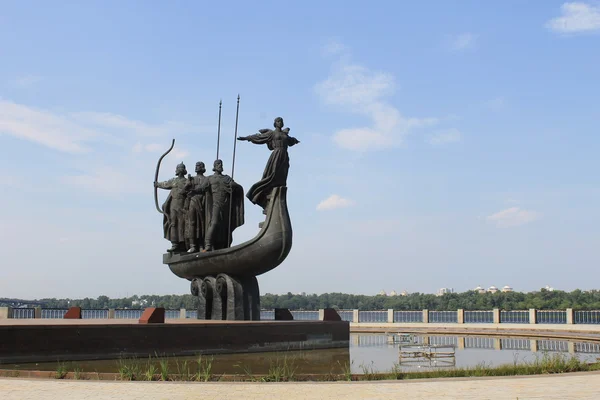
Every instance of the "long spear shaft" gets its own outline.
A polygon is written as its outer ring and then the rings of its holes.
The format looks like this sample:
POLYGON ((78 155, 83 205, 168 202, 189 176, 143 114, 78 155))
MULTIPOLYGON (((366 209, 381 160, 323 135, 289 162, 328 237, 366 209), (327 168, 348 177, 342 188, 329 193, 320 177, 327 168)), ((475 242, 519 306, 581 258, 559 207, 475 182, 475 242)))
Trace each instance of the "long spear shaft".
POLYGON ((220 139, 221 118, 221 112, 222 104, 222 100, 220 100, 219 107, 218 127, 218 131, 217 148, 216 158, 215 160, 219 159, 219 155, 220 139))
MULTIPOLYGON (((236 146, 237 142, 238 122, 239 110, 240 96, 238 93, 237 102, 236 117, 234 139, 233 153, 232 166, 231 177, 233 181, 235 168, 236 146)), ((233 182, 232 183, 232 189, 230 193, 229 221, 228 228, 228 234, 229 248, 232 242, 232 238, 231 234, 232 234, 231 226, 233 203, 232 204, 233 196, 233 182)))

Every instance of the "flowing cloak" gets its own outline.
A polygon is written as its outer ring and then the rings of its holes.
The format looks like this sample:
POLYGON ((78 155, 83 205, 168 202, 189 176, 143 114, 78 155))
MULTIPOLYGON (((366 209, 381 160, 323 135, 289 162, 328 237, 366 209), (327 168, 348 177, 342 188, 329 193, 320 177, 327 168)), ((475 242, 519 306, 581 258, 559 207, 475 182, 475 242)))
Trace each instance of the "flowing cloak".
POLYGON ((280 132, 268 129, 261 129, 259 134, 249 136, 245 139, 255 144, 267 144, 271 154, 268 160, 261 180, 253 185, 247 192, 247 197, 251 202, 260 206, 265 210, 268 203, 268 198, 273 188, 281 186, 286 186, 289 167, 289 157, 287 148, 298 143, 297 139, 287 135, 289 127, 280 132))
POLYGON ((163 220, 163 226, 164 238, 173 242, 185 242, 185 212, 184 208, 185 200, 185 186, 188 182, 185 178, 176 177, 167 181, 158 183, 156 187, 164 189, 172 189, 162 207, 164 215, 163 220))
MULTIPOLYGON (((207 193, 201 193, 195 195, 187 200, 188 205, 187 209, 186 232, 186 239, 192 242, 199 240, 200 247, 204 245, 204 240, 210 217, 206 204, 207 193)), ((192 177, 192 189, 198 189, 208 177, 200 176, 192 177)))
POLYGON ((212 175, 202 184, 206 187, 211 187, 206 192, 206 218, 207 231, 210 224, 215 224, 214 231, 211 240, 211 244, 214 250, 230 247, 233 231, 244 224, 244 192, 243 187, 235 182, 232 178, 227 175, 212 175), (224 193, 215 193, 211 192, 217 187, 221 190, 224 189, 224 193), (231 220, 229 217, 231 210, 231 220))

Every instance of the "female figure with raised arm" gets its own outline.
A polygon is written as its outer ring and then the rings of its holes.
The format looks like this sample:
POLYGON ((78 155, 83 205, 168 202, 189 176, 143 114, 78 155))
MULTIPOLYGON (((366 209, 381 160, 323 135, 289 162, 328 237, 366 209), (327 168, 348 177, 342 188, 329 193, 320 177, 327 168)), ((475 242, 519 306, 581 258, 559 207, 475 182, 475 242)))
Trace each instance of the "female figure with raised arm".
POLYGON ((283 128, 284 122, 280 116, 274 119, 274 129, 260 129, 258 134, 245 137, 238 137, 238 140, 243 140, 251 142, 255 144, 267 144, 267 147, 272 151, 266 166, 261 180, 253 185, 248 191, 246 196, 251 202, 260 206, 265 210, 269 200, 269 196, 273 188, 286 185, 289 168, 289 162, 288 147, 300 143, 297 139, 288 135, 290 128, 283 128))

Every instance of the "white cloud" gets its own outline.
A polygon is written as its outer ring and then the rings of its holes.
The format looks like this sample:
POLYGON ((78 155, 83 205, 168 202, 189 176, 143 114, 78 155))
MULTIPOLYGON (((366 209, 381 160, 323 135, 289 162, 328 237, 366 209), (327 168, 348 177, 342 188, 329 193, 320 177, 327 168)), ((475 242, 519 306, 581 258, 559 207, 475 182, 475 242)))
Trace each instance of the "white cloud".
POLYGON ((334 194, 319 203, 316 208, 318 211, 329 210, 340 208, 348 207, 354 205, 353 201, 349 199, 343 198, 338 195, 334 194))
POLYGON ((392 74, 379 71, 373 71, 360 65, 341 62, 334 66, 329 77, 323 81, 315 85, 315 91, 325 104, 339 107, 344 110, 356 114, 368 117, 372 122, 372 126, 347 128, 339 129, 334 135, 334 140, 340 147, 352 150, 368 150, 379 149, 402 143, 404 137, 413 129, 438 123, 436 118, 406 118, 394 106, 383 100, 384 97, 393 94, 395 90, 395 80, 392 74))
POLYGON ((161 150, 165 151, 169 148, 165 148, 165 145, 156 143, 143 144, 140 142, 138 142, 133 146, 132 151, 136 153, 149 152, 153 153, 156 152, 160 152, 161 150))
MULTIPOLYGON (((102 141, 116 143, 120 143, 128 136, 163 136, 167 134, 173 135, 191 130, 190 126, 175 122, 168 122, 156 124, 150 124, 113 114, 90 112, 68 113, 59 113, 23 105, 0 99, 0 134, 5 134, 30 141, 62 152, 73 153, 83 153, 91 151, 90 145, 94 142, 102 141)), ((142 150, 136 144, 134 151, 142 150)), ((153 149, 151 145, 147 149, 153 149)))
POLYGON ((152 186, 152 181, 149 186, 145 181, 147 187, 143 186, 142 182, 112 167, 100 167, 92 170, 90 173, 63 177, 62 181, 67 184, 78 186, 88 191, 95 193, 112 196, 135 193, 141 193, 149 191, 152 186))
POLYGON ((488 216, 485 218, 489 221, 496 224, 499 227, 513 227, 523 225, 534 221, 540 218, 540 214, 534 211, 524 210, 517 207, 512 207, 488 216))
POLYGON ((448 143, 457 142, 462 139, 462 133, 458 130, 453 128, 453 129, 442 130, 435 133, 428 138, 428 142, 433 145, 440 145, 448 143))
POLYGON ((46 146, 53 149, 70 153, 80 153, 90 151, 86 144, 97 137, 98 133, 75 122, 67 116, 6 101, 0 99, 0 133, 10 135, 46 146))
POLYGON ((453 51, 460 51, 475 47, 477 36, 468 32, 466 33, 462 33, 451 37, 448 44, 449 49, 453 51))
POLYGON ((600 6, 595 6, 581 2, 570 2, 568 3, 564 3, 561 7, 562 15, 547 22, 546 27, 553 31, 561 33, 574 33, 600 31, 600 6))
POLYGON ((96 112, 79 112, 71 114, 73 118, 83 124, 90 125, 106 129, 116 129, 122 131, 126 131, 139 136, 150 137, 157 137, 162 136, 176 132, 187 131, 195 129, 188 125, 178 122, 168 121, 158 124, 149 124, 141 121, 129 119, 123 116, 117 114, 96 112))

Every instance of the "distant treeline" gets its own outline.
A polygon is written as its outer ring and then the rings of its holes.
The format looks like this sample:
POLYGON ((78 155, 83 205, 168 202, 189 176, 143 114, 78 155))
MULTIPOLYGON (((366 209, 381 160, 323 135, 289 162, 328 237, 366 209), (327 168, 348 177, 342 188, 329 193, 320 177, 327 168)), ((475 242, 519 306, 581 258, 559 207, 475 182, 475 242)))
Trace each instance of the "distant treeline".
MULTIPOLYGON (((458 309, 473 310, 489 310, 496 308, 507 310, 542 309, 560 309, 571 308, 581 310, 600 310, 600 290, 586 291, 576 290, 571 292, 542 290, 538 292, 523 293, 519 292, 497 293, 487 293, 481 294, 474 291, 459 293, 451 293, 438 296, 431 294, 414 293, 407 296, 372 296, 337 293, 298 295, 290 293, 283 295, 266 294, 261 297, 261 309, 286 308, 294 310, 315 310, 328 307, 339 309, 382 310, 390 309, 399 310, 454 310, 458 309)), ((79 299, 38 299, 46 304, 45 308, 67 308, 71 306, 79 306, 86 309, 127 308, 144 308, 150 306, 158 306, 170 309, 193 309, 197 307, 196 297, 188 295, 146 295, 115 299, 111 299, 106 296, 101 296, 96 299, 89 298, 79 299)))

